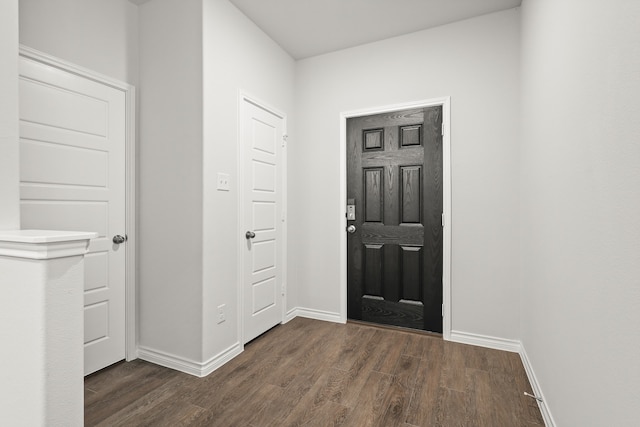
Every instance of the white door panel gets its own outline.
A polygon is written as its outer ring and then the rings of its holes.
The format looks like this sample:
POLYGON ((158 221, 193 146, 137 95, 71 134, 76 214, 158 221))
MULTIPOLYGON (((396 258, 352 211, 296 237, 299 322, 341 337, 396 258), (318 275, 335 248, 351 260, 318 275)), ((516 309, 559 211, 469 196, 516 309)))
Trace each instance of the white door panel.
POLYGON ((107 250, 100 252, 94 251, 86 255, 84 264, 85 268, 85 284, 84 291, 91 291, 106 288, 108 287, 107 278, 108 280, 108 265, 109 267, 108 258, 109 254, 107 250))
POLYGON ((125 135, 126 118, 125 95, 122 91, 94 81, 30 59, 20 57, 20 143, 21 217, 22 228, 97 232, 99 236, 91 241, 85 263, 85 375, 125 358, 125 246, 111 243, 112 235, 125 234, 125 135))
POLYGON ((282 289, 283 241, 282 224, 279 220, 282 212, 282 139, 284 131, 284 119, 243 99, 241 123, 241 137, 245 155, 244 162, 244 230, 255 233, 255 237, 246 241, 244 259, 244 342, 246 343, 281 322, 283 301, 282 289))
POLYGON ((59 75, 59 70, 50 68, 39 74, 43 69, 36 69, 40 65, 32 63, 22 67, 23 73, 19 84, 20 88, 20 96, 29 99, 39 99, 39 103, 20 103, 20 114, 23 121, 50 127, 103 137, 107 137, 108 131, 108 118, 109 107, 108 100, 95 98, 91 94, 83 93, 89 85, 77 87, 72 78, 66 81, 59 79, 55 82, 48 80, 47 72, 53 70, 59 75))
POLYGON ((106 188, 108 175, 108 156, 107 152, 52 143, 23 139, 21 146, 22 167, 21 174, 22 180, 26 182, 68 185, 79 185, 106 188), (48 159, 48 162, 42 162, 38 159, 48 159))
POLYGON ((254 202, 253 207, 253 231, 257 232, 271 230, 275 229, 276 225, 276 204, 272 202, 254 202))
POLYGON ((272 277, 260 282, 254 283, 252 289, 252 304, 253 302, 252 312, 254 315, 274 306, 277 304, 277 296, 276 281, 274 277, 272 277))
POLYGON ((23 198, 21 205, 21 217, 23 228, 38 229, 83 231, 99 233, 97 239, 106 238, 108 231, 108 203, 104 201, 82 201, 28 200, 23 198))

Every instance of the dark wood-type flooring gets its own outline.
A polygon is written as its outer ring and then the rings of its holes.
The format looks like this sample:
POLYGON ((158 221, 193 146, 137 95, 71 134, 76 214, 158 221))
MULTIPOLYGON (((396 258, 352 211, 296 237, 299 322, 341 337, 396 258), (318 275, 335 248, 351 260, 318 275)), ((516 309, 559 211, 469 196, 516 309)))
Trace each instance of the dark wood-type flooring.
POLYGON ((536 402, 522 394, 531 389, 518 354, 447 342, 438 337, 351 323, 344 325, 299 318, 288 323, 277 327, 248 344, 243 353, 205 378, 199 378, 139 360, 115 365, 85 378, 85 426, 298 426, 453 426, 544 426, 536 402))

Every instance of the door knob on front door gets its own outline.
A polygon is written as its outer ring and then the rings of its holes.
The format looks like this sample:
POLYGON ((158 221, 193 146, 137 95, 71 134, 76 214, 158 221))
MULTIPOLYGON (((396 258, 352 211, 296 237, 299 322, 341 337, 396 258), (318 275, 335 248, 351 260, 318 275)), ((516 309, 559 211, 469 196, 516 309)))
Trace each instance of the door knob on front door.
POLYGON ((127 241, 127 236, 117 235, 115 235, 112 240, 114 244, 121 244, 127 241))
POLYGON ((246 239, 252 239, 256 236, 254 232, 250 231, 247 231, 245 234, 246 239))
POLYGON ((355 233, 356 229, 357 228, 353 225, 349 225, 346 230, 351 234, 355 233))

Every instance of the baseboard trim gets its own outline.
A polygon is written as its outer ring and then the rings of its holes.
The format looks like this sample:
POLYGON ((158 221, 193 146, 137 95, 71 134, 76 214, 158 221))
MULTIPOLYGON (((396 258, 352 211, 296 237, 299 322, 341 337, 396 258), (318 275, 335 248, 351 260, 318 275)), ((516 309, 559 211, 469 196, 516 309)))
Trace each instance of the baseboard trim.
POLYGON ((546 427, 555 427, 556 424, 545 402, 546 402, 539 383, 525 349, 523 344, 521 344, 520 356, 532 389, 534 395, 539 397, 543 400, 537 402, 546 427))
POLYGON ((520 353, 521 349, 521 343, 517 340, 512 340, 490 336, 452 330, 451 332, 450 341, 483 347, 517 353, 520 353))
POLYGON ((240 354, 244 351, 244 347, 239 343, 241 342, 237 342, 225 350, 219 353, 202 364, 201 375, 199 376, 203 377, 208 375, 228 362, 240 354))
MULTIPOLYGON (((537 402, 546 427, 555 427, 556 425, 552 415, 547 406, 540 386, 523 344, 519 341, 459 331, 451 331, 451 337, 450 341, 500 350, 519 353, 534 394, 544 400, 537 402)), ((200 363, 174 355, 142 346, 138 346, 138 358, 162 366, 180 371, 194 376, 205 377, 243 352, 243 346, 238 342, 203 363, 200 363)), ((345 323, 338 313, 312 309, 296 307, 287 312, 283 323, 287 323, 297 317, 303 317, 312 319, 337 323, 345 323)))
POLYGON ((162 366, 196 376, 200 376, 201 369, 201 365, 194 361, 174 355, 160 351, 141 346, 138 347, 138 357, 143 360, 162 366))
POLYGON ((288 311, 286 316, 285 323, 291 320, 296 317, 301 317, 318 320, 331 322, 336 323, 345 323, 342 319, 339 313, 313 309, 297 307, 288 311))
POLYGON ((297 317, 298 313, 298 308, 293 308, 286 313, 283 323, 287 323, 297 317))
POLYGON ((138 357, 143 360, 162 366, 199 377, 203 377, 208 375, 238 355, 243 352, 243 348, 238 341, 236 343, 205 362, 201 363, 168 353, 140 346, 138 349, 138 357))
POLYGON ((534 395, 543 399, 537 402, 546 427, 555 427, 556 424, 546 404, 541 388, 522 342, 518 340, 512 340, 459 331, 451 331, 451 337, 450 341, 500 350, 518 353, 520 356, 534 395))

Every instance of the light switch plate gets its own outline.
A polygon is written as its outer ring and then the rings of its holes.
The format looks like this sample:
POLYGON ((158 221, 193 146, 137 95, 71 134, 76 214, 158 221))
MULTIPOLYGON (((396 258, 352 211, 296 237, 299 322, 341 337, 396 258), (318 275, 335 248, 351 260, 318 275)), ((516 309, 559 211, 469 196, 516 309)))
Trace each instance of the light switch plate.
POLYGON ((223 173, 218 173, 217 178, 217 190, 220 191, 230 191, 230 178, 229 174, 223 173))

